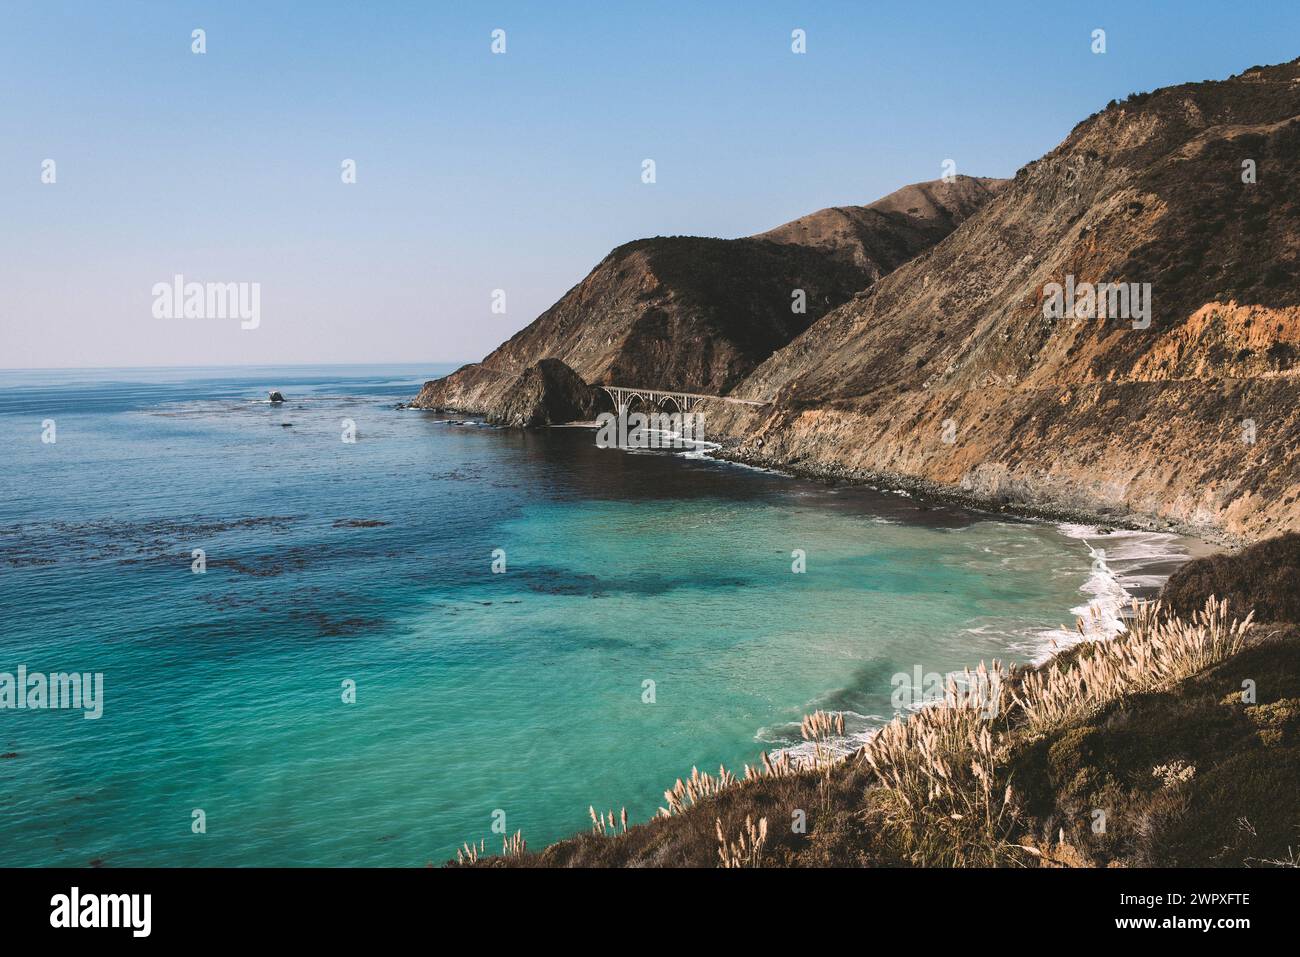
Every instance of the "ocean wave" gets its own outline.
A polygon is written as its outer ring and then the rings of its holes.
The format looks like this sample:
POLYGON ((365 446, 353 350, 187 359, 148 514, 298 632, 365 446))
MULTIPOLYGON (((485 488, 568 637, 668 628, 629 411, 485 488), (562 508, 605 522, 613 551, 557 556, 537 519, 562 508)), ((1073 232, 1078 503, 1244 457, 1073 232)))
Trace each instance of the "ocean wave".
POLYGON ((1040 632, 1041 646, 1033 661, 1039 664, 1061 649, 1088 640, 1106 640, 1124 632, 1129 611, 1137 599, 1136 590, 1155 590, 1167 580, 1169 568, 1188 560, 1190 553, 1180 537, 1171 533, 1105 529, 1077 523, 1063 523, 1057 526, 1061 534, 1082 543, 1093 561, 1091 573, 1079 589, 1087 599, 1070 610, 1077 620, 1076 629, 1058 628, 1040 632))
MULTIPOLYGON (((1056 527, 1063 536, 1080 542, 1093 562, 1090 573, 1078 589, 1085 598, 1069 610, 1077 621, 1075 629, 1064 626, 1046 629, 1033 625, 1018 627, 987 623, 975 625, 963 630, 971 635, 1000 638, 1009 652, 1039 664, 1064 649, 1082 642, 1107 640, 1127 630, 1125 622, 1140 590, 1155 591, 1168 579, 1169 569, 1191 558, 1185 539, 1171 533, 1105 529, 1084 524, 1064 523, 1056 527)), ((848 755, 867 744, 893 716, 866 715, 845 710, 846 735, 827 744, 839 756, 848 755)), ((810 764, 815 756, 815 744, 799 740, 800 723, 792 722, 781 726, 760 728, 754 740, 773 746, 772 754, 789 753, 793 759, 810 764)), ((919 702, 906 706, 909 713, 934 702, 919 702)), ((961 684, 961 676, 955 672, 950 675, 961 684)))
MULTIPOLYGON (((774 728, 765 726, 756 732, 754 741, 769 746, 769 752, 775 759, 787 753, 797 765, 812 766, 817 756, 817 743, 800 739, 800 722, 790 722, 774 728)), ((844 710, 845 724, 845 734, 824 743, 823 748, 830 751, 837 757, 846 757, 867 744, 893 716, 860 713, 850 710, 844 710)))

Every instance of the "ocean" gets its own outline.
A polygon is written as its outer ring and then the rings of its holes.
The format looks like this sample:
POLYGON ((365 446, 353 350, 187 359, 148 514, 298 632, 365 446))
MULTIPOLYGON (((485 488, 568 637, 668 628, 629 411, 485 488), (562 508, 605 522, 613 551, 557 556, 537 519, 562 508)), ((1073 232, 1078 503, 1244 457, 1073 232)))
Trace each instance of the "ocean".
POLYGON ((846 712, 850 745, 895 715, 900 676, 943 674, 981 661, 1041 659, 1090 605, 1106 627, 1130 591, 1151 590, 1186 551, 1174 536, 1054 526, 962 511, 863 487, 827 486, 685 454, 597 449, 591 430, 509 431, 394 407, 447 366, 0 371, 0 425, 6 450, 0 496, 1 672, 102 674, 101 717, 71 708, 0 708, 0 865, 418 866, 447 860, 464 841, 500 850, 502 827, 535 848, 589 827, 588 806, 646 821, 678 777, 724 765, 738 773, 764 750, 799 747, 799 718, 817 708, 846 712), (267 403, 270 388, 284 391, 284 405, 267 403))

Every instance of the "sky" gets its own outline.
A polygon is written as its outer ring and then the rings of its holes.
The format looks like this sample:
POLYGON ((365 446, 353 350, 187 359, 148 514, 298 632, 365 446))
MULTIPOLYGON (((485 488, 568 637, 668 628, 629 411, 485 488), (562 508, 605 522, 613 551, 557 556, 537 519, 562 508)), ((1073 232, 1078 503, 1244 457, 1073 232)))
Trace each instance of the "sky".
POLYGON ((1076 123, 1129 92, 1228 75, 1300 55, 1300 2, 1274 2, 787 2, 361 2, 1 0, 0 22, 0 368, 475 361, 535 318, 620 243, 653 235, 744 236, 830 205, 864 204, 908 183, 938 178, 950 158, 962 174, 1006 177, 1059 143, 1076 123), (187 282, 258 284, 257 321, 168 313, 159 288, 178 274, 187 282), (806 54, 790 49, 795 29, 806 31, 806 54), (1106 30, 1106 53, 1092 53, 1095 29, 1106 30), (505 53, 492 52, 494 30, 504 30, 505 53), (655 162, 655 183, 642 182, 645 159, 655 162), (203 29, 206 53, 193 52, 195 29, 203 29), (344 161, 355 161, 355 182, 344 183, 344 161), (494 290, 504 290, 504 313, 493 310, 494 290))

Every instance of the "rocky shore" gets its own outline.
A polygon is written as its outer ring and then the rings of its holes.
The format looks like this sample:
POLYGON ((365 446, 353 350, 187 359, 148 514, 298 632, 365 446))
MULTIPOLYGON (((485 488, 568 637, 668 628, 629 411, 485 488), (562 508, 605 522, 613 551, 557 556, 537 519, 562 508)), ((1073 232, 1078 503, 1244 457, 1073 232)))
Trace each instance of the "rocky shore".
POLYGON ((712 458, 751 467, 768 469, 802 479, 830 484, 849 484, 862 485, 883 491, 907 493, 924 502, 955 506, 974 512, 991 513, 1026 519, 1084 524, 1104 529, 1127 529, 1139 531, 1166 532, 1203 542, 1212 547, 1236 548, 1248 544, 1244 538, 1226 534, 1216 527, 1189 525, 1140 514, 1124 514, 1111 509, 1099 511, 1051 502, 1036 503, 1017 500, 1008 495, 984 495, 919 477, 896 473, 876 473, 835 464, 791 463, 757 453, 733 440, 708 453, 712 458))

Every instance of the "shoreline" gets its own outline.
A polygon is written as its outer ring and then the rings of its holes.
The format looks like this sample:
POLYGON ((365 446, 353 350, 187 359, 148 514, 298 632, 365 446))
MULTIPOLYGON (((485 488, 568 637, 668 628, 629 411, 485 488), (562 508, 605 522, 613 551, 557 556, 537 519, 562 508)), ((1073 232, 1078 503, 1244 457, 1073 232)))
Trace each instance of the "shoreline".
MULTIPOLYGON (((1077 597, 1060 610, 1062 622, 1056 627, 1033 625, 1022 632, 1029 641, 996 656, 1034 672, 1070 665, 1082 647, 1105 642, 1124 633, 1131 601, 1155 598, 1173 572, 1187 562, 1224 551, 1236 543, 1230 539, 1135 516, 1118 517, 1051 505, 1027 506, 1020 503, 994 501, 927 481, 900 476, 872 476, 836 468, 807 468, 738 452, 734 447, 716 446, 706 451, 697 448, 666 451, 662 454, 769 472, 774 478, 789 478, 824 486, 861 486, 883 494, 900 493, 920 504, 958 509, 982 520, 1012 524, 1050 526, 1053 534, 1072 541, 1079 548, 1080 577, 1069 576, 1077 597), (1073 627, 1077 617, 1086 620, 1083 635, 1073 627)), ((528 860, 549 864, 606 844, 590 845, 586 830, 574 828, 568 835, 549 842, 528 860)), ((772 787, 792 787, 784 782, 775 785, 761 781, 726 791, 713 814, 723 817, 731 804, 748 808, 751 801, 762 801, 772 787)), ((689 840, 689 826, 662 825, 658 816, 637 823, 635 845, 648 840, 689 840), (685 837, 663 838, 681 832, 685 837)), ((850 754, 874 738, 889 721, 883 725, 856 729, 825 743, 838 755, 850 754)), ((764 740, 755 733, 754 747, 767 752, 773 761, 788 753, 794 760, 806 757, 812 746, 808 742, 764 740)), ((594 423, 570 422, 553 428, 594 429, 594 423)), ((460 425, 484 427, 483 423, 468 415, 460 425)), ((706 759, 699 767, 712 767, 706 759)))
POLYGON ((1200 545, 1188 557, 1196 558, 1225 551, 1234 551, 1250 543, 1213 528, 1185 526, 1136 514, 1118 516, 1052 503, 1037 504, 993 499, 930 480, 898 473, 875 473, 835 466, 805 465, 784 462, 724 445, 707 453, 708 457, 738 465, 762 469, 828 485, 844 484, 868 487, 883 492, 906 493, 925 503, 958 507, 973 512, 1063 524, 1087 525, 1105 529, 1172 534, 1200 545))
MULTIPOLYGON (((1038 631, 1038 650, 1024 657, 1024 665, 1038 668, 1084 642, 1110 640, 1123 632, 1133 602, 1153 600, 1173 572, 1188 561, 1223 552, 1237 543, 1225 538, 1216 539, 1168 524, 1128 517, 1122 519, 1076 509, 997 502, 921 479, 904 476, 870 476, 850 470, 811 468, 784 464, 709 441, 706 448, 666 451, 670 454, 761 471, 791 479, 833 487, 839 485, 863 487, 882 493, 901 493, 921 504, 955 508, 989 519, 1049 525, 1062 537, 1074 540, 1095 559, 1091 572, 1078 583, 1079 602, 1061 611, 1074 620, 1038 631)), ((880 730, 871 728, 848 735, 836 745, 854 750, 880 730)), ((572 421, 549 428, 596 430, 596 422, 572 421)), ((773 747, 772 753, 802 754, 805 742, 773 747)), ((1024 654, 1006 649, 1013 659, 1024 654)))
MULTIPOLYGON (((1209 527, 1190 527, 1135 514, 1116 516, 1067 506, 995 500, 927 479, 895 473, 872 473, 835 466, 802 466, 738 450, 735 438, 722 445, 716 442, 696 443, 707 447, 671 451, 697 459, 706 459, 833 487, 840 485, 868 488, 883 493, 903 494, 923 505, 954 507, 975 514, 1057 526, 1059 532, 1074 527, 1089 527, 1098 539, 1120 531, 1173 536, 1187 552, 1177 563, 1237 550, 1250 543, 1209 527)), ((589 420, 553 424, 547 428, 597 430, 598 424, 589 420)), ((482 421, 480 414, 465 412, 469 419, 444 419, 447 424, 471 424, 501 429, 482 421)), ((1152 564, 1170 564, 1176 556, 1152 557, 1152 564)), ((1159 574, 1162 585, 1169 573, 1159 574)), ((1159 589, 1159 585, 1143 587, 1143 590, 1159 589)))
POLYGON ((1045 632, 1043 650, 1029 661, 1037 667, 1083 641, 1111 639, 1123 631, 1123 623, 1133 602, 1154 600, 1175 570, 1186 562, 1243 548, 1246 543, 1202 529, 1191 529, 1134 516, 1117 517, 1060 506, 999 502, 927 480, 903 475, 871 475, 847 469, 807 467, 783 464, 767 458, 720 446, 700 456, 830 486, 845 485, 866 487, 882 493, 903 493, 921 503, 959 508, 974 514, 1051 525, 1061 536, 1077 539, 1097 560, 1092 573, 1078 588, 1086 600, 1066 610, 1080 623, 1096 622, 1081 635, 1067 625, 1045 632), (1141 555, 1112 554, 1106 562, 1106 548, 1094 549, 1092 543, 1104 543, 1132 536, 1147 536, 1148 545, 1165 535, 1175 550, 1141 555), (1110 562, 1122 562, 1123 568, 1111 567, 1110 562))
MULTIPOLYGON (((865 487, 888 493, 906 493, 922 503, 960 508, 970 512, 1058 524, 1094 526, 1103 531, 1107 529, 1172 534, 1189 542, 1189 560, 1245 547, 1251 542, 1209 526, 1189 526, 1135 513, 1116 515, 1053 503, 1032 503, 986 497, 935 481, 901 473, 870 472, 833 465, 805 465, 783 461, 740 449, 738 439, 732 438, 708 442, 714 448, 690 450, 698 456, 832 486, 841 484, 865 487)), ((597 422, 573 421, 547 426, 556 429, 597 429, 597 422)), ((461 412, 464 416, 481 417, 481 413, 461 412)), ((417 411, 434 411, 407 405, 417 411)), ((444 413, 454 410, 445 409, 435 410, 444 413)))

